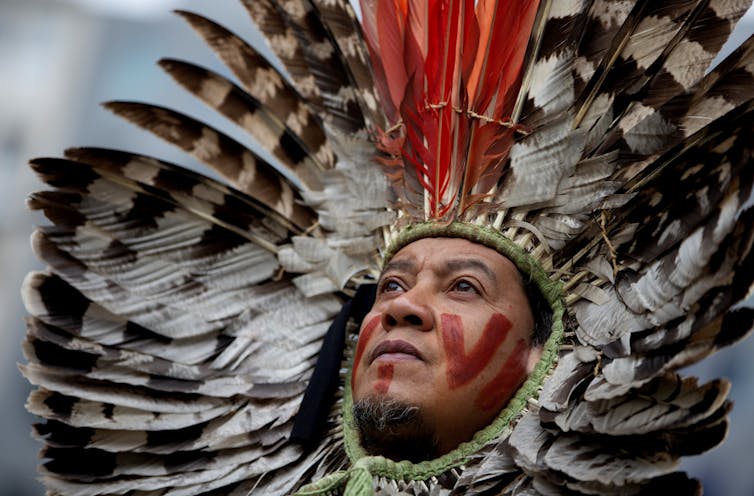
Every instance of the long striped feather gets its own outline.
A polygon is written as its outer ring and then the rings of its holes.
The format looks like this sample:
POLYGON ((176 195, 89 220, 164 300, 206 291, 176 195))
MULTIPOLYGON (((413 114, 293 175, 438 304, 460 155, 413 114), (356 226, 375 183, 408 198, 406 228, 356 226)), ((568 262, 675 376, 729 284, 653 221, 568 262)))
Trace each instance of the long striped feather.
POLYGON ((283 216, 291 219, 299 227, 305 229, 314 224, 315 214, 301 204, 298 187, 250 149, 224 134, 197 120, 169 109, 152 105, 129 102, 107 102, 106 107, 118 115, 164 139, 208 164, 229 180, 233 186, 246 193, 253 196, 283 216))
POLYGON ((370 113, 370 109, 362 106, 364 102, 360 95, 352 90, 352 78, 348 68, 348 64, 336 42, 330 35, 315 6, 308 0, 289 0, 286 10, 274 2, 253 0, 242 2, 251 16, 269 39, 273 50, 285 49, 288 54, 295 53, 294 59, 283 60, 286 65, 295 65, 294 75, 297 71, 304 78, 297 81, 300 91, 304 94, 312 94, 312 90, 305 88, 313 83, 317 89, 314 95, 319 94, 321 107, 326 120, 343 132, 354 133, 365 128, 365 111, 370 113), (286 43, 276 43, 275 39, 281 32, 286 34, 286 43), (267 28, 270 18, 274 19, 274 31, 267 28))
POLYGON ((163 59, 159 63, 172 77, 189 91, 253 136, 264 149, 272 151, 273 155, 296 175, 306 189, 321 189, 319 174, 328 167, 318 160, 315 154, 316 150, 311 150, 294 129, 287 125, 259 101, 223 77, 210 71, 185 62, 169 59, 163 59))
POLYGON ((310 96, 293 88, 282 74, 251 46, 239 37, 216 23, 199 15, 184 11, 177 11, 203 39, 239 80, 242 86, 251 96, 259 101, 282 122, 292 129, 314 153, 314 157, 327 168, 331 168, 335 161, 335 155, 321 127, 321 117, 317 113, 317 106, 310 96))

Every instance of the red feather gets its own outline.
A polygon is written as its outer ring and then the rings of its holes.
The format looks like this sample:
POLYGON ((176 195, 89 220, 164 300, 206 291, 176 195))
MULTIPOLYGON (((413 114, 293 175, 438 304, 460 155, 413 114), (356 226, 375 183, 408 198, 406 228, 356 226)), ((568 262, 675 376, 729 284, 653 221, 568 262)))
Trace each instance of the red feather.
POLYGON ((488 107, 511 90, 518 79, 526 50, 526 46, 539 2, 538 0, 479 0, 477 7, 477 15, 480 25, 479 44, 473 71, 468 84, 472 105, 476 112, 486 115, 491 118, 499 118, 500 115, 487 114, 488 107))
POLYGON ((377 94, 379 95, 382 107, 388 122, 394 123, 398 117, 398 112, 397 105, 393 102, 389 88, 389 82, 382 62, 377 23, 377 11, 376 6, 378 0, 361 0, 362 12, 362 29, 364 38, 369 51, 377 94))
POLYGON ((504 126, 509 120, 521 80, 521 71, 529 37, 539 4, 539 0, 480 0, 477 6, 477 17, 480 22, 479 46, 468 87, 472 110, 481 117, 472 125, 466 169, 462 185, 461 204, 471 192, 486 193, 495 182, 491 176, 500 175, 504 161, 510 148, 513 132, 504 126), (495 149, 505 151, 497 154, 495 149), (499 140, 504 142, 495 146, 499 140), (480 183, 482 176, 486 179, 480 183))
POLYGON ((454 138, 454 131, 457 119, 453 104, 460 87, 458 79, 458 70, 459 50, 462 45, 460 26, 464 17, 463 0, 446 0, 431 3, 430 8, 429 38, 426 62, 427 110, 428 117, 437 123, 434 134, 426 136, 433 163, 429 166, 433 173, 432 180, 435 186, 435 190, 430 211, 430 215, 437 215, 442 209, 441 205, 450 206, 455 199, 455 195, 451 193, 451 198, 445 198, 448 191, 457 188, 457 183, 452 172, 457 169, 454 158, 454 153, 457 148, 454 138))
MULTIPOLYGON (((361 0, 365 35, 372 54, 378 93, 386 102, 385 111, 391 126, 402 124, 403 181, 421 185, 429 201, 426 216, 445 221, 448 214, 459 215, 468 209, 467 202, 479 201, 500 176, 513 139, 514 129, 508 121, 519 89, 523 60, 539 0, 480 0, 475 10, 475 0, 361 0)), ((380 148, 385 152, 395 153, 395 141, 393 137, 380 148)))
POLYGON ((380 58, 383 66, 389 92, 389 99, 396 108, 400 106, 405 90, 409 75, 403 59, 406 18, 406 14, 401 5, 397 5, 401 0, 378 1, 377 11, 376 28, 379 41, 380 58))

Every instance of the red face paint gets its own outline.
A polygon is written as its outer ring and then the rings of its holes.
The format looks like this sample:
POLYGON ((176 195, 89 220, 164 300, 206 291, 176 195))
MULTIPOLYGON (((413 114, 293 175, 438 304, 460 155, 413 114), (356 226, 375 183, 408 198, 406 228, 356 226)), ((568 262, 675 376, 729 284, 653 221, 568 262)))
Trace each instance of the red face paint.
POLYGON ((529 346, 524 339, 520 338, 511 354, 502 366, 497 375, 487 383, 477 396, 475 403, 481 410, 488 410, 498 407, 512 395, 522 382, 526 374, 526 364, 530 350, 529 346))
POLYGON ((374 389, 379 393, 385 394, 388 390, 391 383, 393 377, 394 367, 393 363, 384 363, 379 365, 378 370, 378 380, 375 384, 374 389))
POLYGON ((448 383, 450 389, 455 389, 471 381, 481 373, 490 363, 496 350, 503 344, 512 325, 510 321, 502 314, 496 313, 490 318, 483 331, 482 335, 468 355, 466 355, 463 336, 464 331, 462 321, 459 315, 441 314, 443 346, 447 357, 448 363, 446 374, 448 383))
POLYGON ((381 319, 381 315, 375 315, 364 327, 361 331, 360 334, 355 354, 351 382, 352 391, 353 389, 357 372, 365 349, 381 319))

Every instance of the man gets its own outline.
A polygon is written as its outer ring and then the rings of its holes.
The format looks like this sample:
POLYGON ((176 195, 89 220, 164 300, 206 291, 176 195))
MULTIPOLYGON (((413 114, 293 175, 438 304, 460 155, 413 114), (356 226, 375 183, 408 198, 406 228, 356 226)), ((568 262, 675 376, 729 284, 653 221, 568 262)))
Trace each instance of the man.
POLYGON ((533 342, 534 320, 519 271, 511 261, 492 249, 461 238, 427 238, 413 242, 399 251, 385 266, 378 283, 375 305, 363 321, 352 372, 354 414, 365 449, 372 454, 415 461, 434 458, 453 449, 490 423, 533 369, 542 352, 541 342, 533 342))

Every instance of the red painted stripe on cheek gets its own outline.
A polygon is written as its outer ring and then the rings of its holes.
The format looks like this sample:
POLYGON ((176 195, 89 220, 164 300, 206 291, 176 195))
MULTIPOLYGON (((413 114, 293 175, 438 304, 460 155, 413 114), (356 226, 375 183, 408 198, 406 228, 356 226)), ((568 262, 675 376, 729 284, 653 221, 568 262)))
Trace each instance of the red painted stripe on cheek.
POLYGON ((378 380, 375 384, 374 389, 379 393, 385 394, 388 390, 393 378, 394 369, 394 365, 391 363, 387 363, 385 364, 380 364, 378 368, 378 380))
POLYGON ((381 320, 381 315, 376 315, 364 326, 360 332, 359 338, 357 343, 351 380, 351 386, 353 391, 354 385, 363 354, 368 343, 371 339, 377 326, 381 320))
POLYGON ((467 356, 465 351, 463 323, 460 316, 451 314, 442 314, 441 317, 443 345, 448 362, 446 374, 449 388, 454 389, 467 384, 479 375, 490 363, 497 349, 504 343, 512 324, 503 314, 495 313, 487 322, 481 336, 467 356))
POLYGON ((520 338, 511 354, 505 362, 496 376, 487 383, 476 398, 475 403, 481 410, 490 410, 494 408, 501 408, 510 398, 524 380, 527 374, 526 369, 526 365, 530 351, 529 346, 524 339, 520 338))

